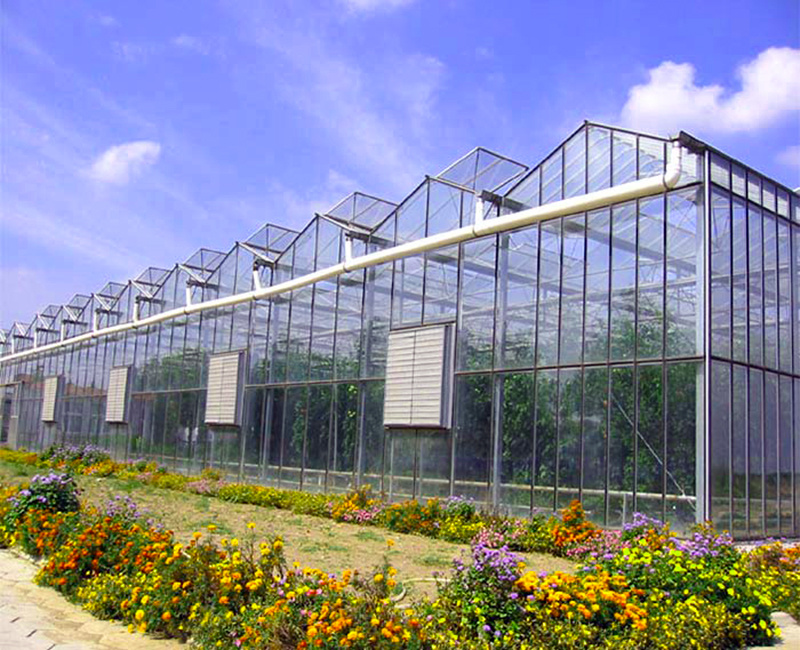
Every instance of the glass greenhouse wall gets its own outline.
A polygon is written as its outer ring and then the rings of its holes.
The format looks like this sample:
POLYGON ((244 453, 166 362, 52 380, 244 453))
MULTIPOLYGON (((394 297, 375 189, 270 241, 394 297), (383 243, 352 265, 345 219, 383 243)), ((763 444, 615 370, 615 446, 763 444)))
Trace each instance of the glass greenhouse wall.
MULTIPOLYGON (((552 511, 580 498, 591 520, 618 527, 640 512, 666 520, 678 531, 707 518, 741 538, 800 533, 800 196, 682 133, 682 173, 674 189, 350 271, 270 297, 217 307, 72 343, 69 339, 176 309, 283 283, 360 256, 530 208, 593 193, 661 174, 674 151, 669 140, 586 122, 534 169, 479 148, 421 184, 399 205, 356 192, 297 232, 269 223, 226 253, 203 249, 170 269, 149 268, 136 278, 48 308, 0 333, 1 441, 36 450, 57 441, 98 444, 120 459, 150 458, 181 472, 216 467, 233 478, 300 490, 342 492, 367 483, 393 500, 464 495, 491 508, 523 516, 552 511), (395 424, 384 419, 384 405, 411 388, 405 370, 392 370, 390 338, 445 325, 441 425, 395 424), (226 417, 223 400, 236 400, 226 417)), ((398 348, 397 357, 425 362, 426 354, 398 348)))

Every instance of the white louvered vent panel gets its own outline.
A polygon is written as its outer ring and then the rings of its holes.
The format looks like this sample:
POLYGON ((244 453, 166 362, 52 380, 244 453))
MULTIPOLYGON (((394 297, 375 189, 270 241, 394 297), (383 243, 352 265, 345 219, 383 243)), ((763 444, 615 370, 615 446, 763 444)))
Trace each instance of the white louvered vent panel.
POLYGON ((388 426, 443 426, 443 400, 446 388, 445 375, 445 341, 447 327, 427 327, 390 333, 387 363, 384 423, 388 426))
POLYGON ((122 367, 114 368, 110 371, 106 409, 106 422, 117 423, 123 423, 127 421, 127 408, 128 382, 130 367, 122 367))
POLYGON ((413 387, 413 375, 414 349, 416 336, 414 331, 403 331, 389 334, 389 340, 387 360, 386 387, 384 414, 384 422, 400 425, 406 425, 411 424, 411 414, 413 387))
POLYGON ((56 404, 58 395, 59 383, 59 376, 45 378, 41 420, 44 422, 56 422, 56 404))
POLYGON ((238 424, 237 414, 239 397, 239 385, 241 353, 237 352, 210 356, 205 420, 206 424, 232 425, 238 424))
POLYGON ((417 425, 440 425, 442 421, 442 410, 445 332, 445 327, 431 327, 418 330, 416 338, 413 383, 412 424, 417 425))

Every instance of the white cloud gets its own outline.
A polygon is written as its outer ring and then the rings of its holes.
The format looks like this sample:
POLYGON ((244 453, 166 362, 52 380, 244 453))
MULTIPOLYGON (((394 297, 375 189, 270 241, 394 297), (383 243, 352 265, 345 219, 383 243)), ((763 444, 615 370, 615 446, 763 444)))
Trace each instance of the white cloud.
POLYGON ((163 46, 150 43, 143 43, 124 41, 114 41, 112 44, 112 50, 115 57, 129 63, 147 63, 153 55, 160 51, 163 46))
POLYGON ((104 27, 115 27, 119 25, 119 23, 115 17, 111 15, 98 15, 95 19, 98 23, 104 27))
POLYGON ((800 110, 800 49, 772 47, 763 51, 754 59, 739 66, 735 72, 741 83, 738 89, 726 88, 718 84, 698 85, 695 80, 696 70, 692 64, 667 61, 650 70, 648 83, 632 87, 621 115, 622 123, 634 128, 663 133, 669 133, 682 129, 704 132, 730 133, 763 129, 778 123, 793 112, 800 110))
POLYGON ((203 55, 209 54, 210 49, 207 43, 196 37, 185 34, 181 34, 171 39, 171 43, 177 48, 203 55))
MULTIPOLYGON (((326 14, 299 18, 287 17, 261 3, 248 4, 243 2, 232 5, 242 25, 244 37, 262 48, 266 53, 264 70, 275 75, 274 84, 279 98, 307 117, 336 147, 332 162, 353 176, 359 168, 363 191, 395 199, 402 197, 420 181, 423 173, 436 165, 429 164, 429 158, 435 155, 435 144, 440 122, 436 108, 447 73, 446 65, 434 57, 422 54, 390 54, 365 60, 346 51, 331 32, 330 16, 326 14), (275 65, 275 55, 280 57, 282 65, 275 65)), ((260 76, 252 82, 264 85, 264 76, 260 76)))
POLYGON ((792 167, 800 169, 800 145, 793 145, 780 152, 777 157, 778 162, 788 167, 792 167))
POLYGON ((379 11, 390 11, 411 4, 415 0, 339 0, 351 13, 371 13, 379 11))
POLYGON ((90 175, 97 180, 108 183, 122 185, 127 184, 131 177, 140 173, 146 168, 156 163, 161 153, 161 145, 156 142, 144 140, 126 143, 110 147, 97 158, 92 165, 90 175))

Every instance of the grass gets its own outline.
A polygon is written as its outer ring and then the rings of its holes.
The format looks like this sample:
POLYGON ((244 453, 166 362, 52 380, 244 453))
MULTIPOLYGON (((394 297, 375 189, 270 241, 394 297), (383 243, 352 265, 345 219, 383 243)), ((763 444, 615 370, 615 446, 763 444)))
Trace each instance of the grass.
MULTIPOLYGON (((427 581, 434 569, 444 569, 469 546, 418 536, 395 533, 276 509, 228 502, 202 495, 160 489, 131 480, 78 476, 77 480, 83 492, 81 500, 99 507, 117 494, 124 493, 131 497, 155 519, 174 531, 179 540, 188 541, 195 530, 205 531, 212 522, 217 526, 216 536, 244 537, 248 534, 247 522, 254 522, 257 538, 279 535, 283 538, 287 560, 339 574, 348 567, 363 574, 371 572, 386 556, 397 569, 411 596, 434 594, 435 584, 427 581), (390 550, 386 542, 393 539, 394 545, 390 550)), ((574 571, 575 565, 571 561, 543 554, 524 554, 523 558, 530 569, 538 571, 574 571)), ((0 461, 0 483, 23 483, 40 470, 0 461)))

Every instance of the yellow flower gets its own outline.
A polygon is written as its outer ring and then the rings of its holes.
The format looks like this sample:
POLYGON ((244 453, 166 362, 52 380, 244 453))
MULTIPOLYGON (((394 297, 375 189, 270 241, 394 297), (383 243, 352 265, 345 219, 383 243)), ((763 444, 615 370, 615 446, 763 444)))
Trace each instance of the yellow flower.
POLYGON ((248 522, 247 524, 247 528, 251 530, 253 530, 255 527, 255 523, 253 522, 248 522))
POLYGON ((135 616, 136 621, 142 621, 145 615, 144 610, 140 609, 136 611, 135 616))
POLYGON ((378 583, 382 582, 384 578, 382 574, 379 573, 374 576, 374 582, 377 583, 378 583))
POLYGON ((149 600, 149 597, 150 596, 146 595, 142 597, 141 602, 142 605, 146 605, 149 600))

